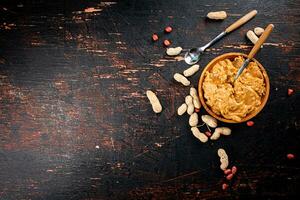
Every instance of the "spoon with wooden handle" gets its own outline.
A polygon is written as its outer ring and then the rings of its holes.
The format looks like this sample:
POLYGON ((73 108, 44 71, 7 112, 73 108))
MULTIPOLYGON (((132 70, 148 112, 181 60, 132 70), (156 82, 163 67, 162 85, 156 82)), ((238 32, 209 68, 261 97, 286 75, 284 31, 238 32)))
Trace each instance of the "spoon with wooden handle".
POLYGON ((185 55, 185 62, 190 65, 197 63, 200 60, 200 56, 206 49, 219 40, 229 33, 241 26, 250 20, 257 14, 257 10, 252 10, 252 11, 248 13, 244 16, 232 24, 208 43, 205 45, 201 47, 195 48, 190 49, 185 55))
POLYGON ((255 55, 257 53, 261 46, 266 40, 270 34, 274 27, 274 25, 273 24, 269 24, 263 33, 259 38, 257 42, 256 42, 254 46, 248 55, 247 59, 245 60, 243 64, 239 69, 235 77, 234 76, 234 81, 236 81, 238 77, 242 74, 243 70, 247 67, 250 61, 255 55))

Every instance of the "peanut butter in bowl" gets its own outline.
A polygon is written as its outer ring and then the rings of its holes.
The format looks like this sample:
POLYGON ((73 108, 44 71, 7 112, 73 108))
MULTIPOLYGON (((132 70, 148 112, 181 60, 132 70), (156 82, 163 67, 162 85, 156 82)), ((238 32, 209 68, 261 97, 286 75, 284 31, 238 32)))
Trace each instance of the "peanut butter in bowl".
POLYGON ((240 67, 243 63, 245 59, 242 55, 236 55, 238 56, 220 59, 211 66, 210 70, 205 70, 202 85, 203 95, 205 103, 213 113, 222 118, 236 122, 242 122, 246 117, 252 113, 259 112, 264 105, 266 100, 265 98, 267 91, 265 76, 261 68, 256 61, 251 61, 248 66, 237 80, 234 82, 234 77, 240 67))

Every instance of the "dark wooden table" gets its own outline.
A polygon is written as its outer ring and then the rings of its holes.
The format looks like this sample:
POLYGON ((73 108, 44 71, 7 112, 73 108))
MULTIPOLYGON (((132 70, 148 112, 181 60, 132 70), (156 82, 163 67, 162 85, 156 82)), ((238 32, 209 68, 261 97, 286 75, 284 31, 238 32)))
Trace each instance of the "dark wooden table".
MULTIPOLYGON (((296 0, 249 0, 235 1, 216 0, 148 1, 126 0, 116 2, 72 0, 57 1, 37 0, 1 0, 0 7, 0 200, 35 199, 63 200, 68 199, 92 200, 97 199, 297 199, 300 187, 299 148, 300 106, 299 102, 300 76, 300 2, 296 0), (177 117, 176 110, 189 90, 172 80, 173 73, 183 71, 187 66, 183 61, 165 56, 161 42, 167 38, 173 42, 173 46, 181 46, 186 49, 206 43, 230 24, 252 9, 258 9, 258 15, 251 21, 216 44, 204 54, 199 64, 203 67, 214 57, 227 52, 249 52, 253 45, 244 37, 247 30, 273 23, 276 27, 267 42, 256 57, 266 68, 271 82, 270 98, 264 110, 254 119, 255 125, 249 128, 245 124, 227 125, 234 131, 231 136, 203 144, 192 136, 188 123, 188 116, 177 117), (219 147, 225 148, 229 156, 231 166, 236 165, 239 170, 228 191, 222 191, 221 186, 224 180, 216 152, 219 147), (147 88, 156 91, 164 108, 161 114, 154 114, 145 95, 147 88), (222 22, 207 21, 205 17, 208 11, 225 10, 230 15, 222 22), (169 35, 163 34, 163 28, 170 24, 175 30, 169 35), (159 42, 152 43, 150 37, 156 31, 160 36, 159 42), (286 158, 287 153, 294 153, 296 157, 293 161, 286 158), (293 88, 295 93, 288 98, 287 88, 293 88), (96 12, 82 12, 89 7, 94 7, 96 12)), ((196 86, 202 69, 190 80, 196 86)))

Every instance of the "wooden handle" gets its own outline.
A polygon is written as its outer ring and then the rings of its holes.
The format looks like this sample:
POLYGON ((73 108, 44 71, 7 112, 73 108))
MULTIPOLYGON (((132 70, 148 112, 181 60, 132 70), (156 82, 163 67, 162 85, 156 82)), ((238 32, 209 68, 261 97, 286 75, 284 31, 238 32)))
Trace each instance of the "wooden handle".
POLYGON ((247 22, 251 19, 257 14, 257 10, 253 10, 238 20, 227 28, 225 30, 226 33, 228 33, 236 29, 247 22))
POLYGON ((274 25, 273 24, 269 24, 266 28, 262 35, 260 36, 258 40, 255 44, 248 56, 249 59, 252 59, 260 48, 261 46, 266 40, 272 31, 274 27, 274 25))

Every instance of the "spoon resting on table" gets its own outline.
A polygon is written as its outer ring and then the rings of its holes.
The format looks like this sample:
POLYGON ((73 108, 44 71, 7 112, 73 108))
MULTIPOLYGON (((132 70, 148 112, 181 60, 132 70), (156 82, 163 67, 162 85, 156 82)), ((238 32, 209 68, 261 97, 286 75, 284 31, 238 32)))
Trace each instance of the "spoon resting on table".
POLYGON ((217 36, 208 43, 205 45, 201 47, 195 48, 190 49, 185 55, 185 62, 190 65, 197 63, 200 59, 200 56, 206 49, 219 40, 229 33, 238 28, 250 20, 257 14, 257 10, 252 10, 252 11, 248 13, 244 16, 232 24, 217 36))

